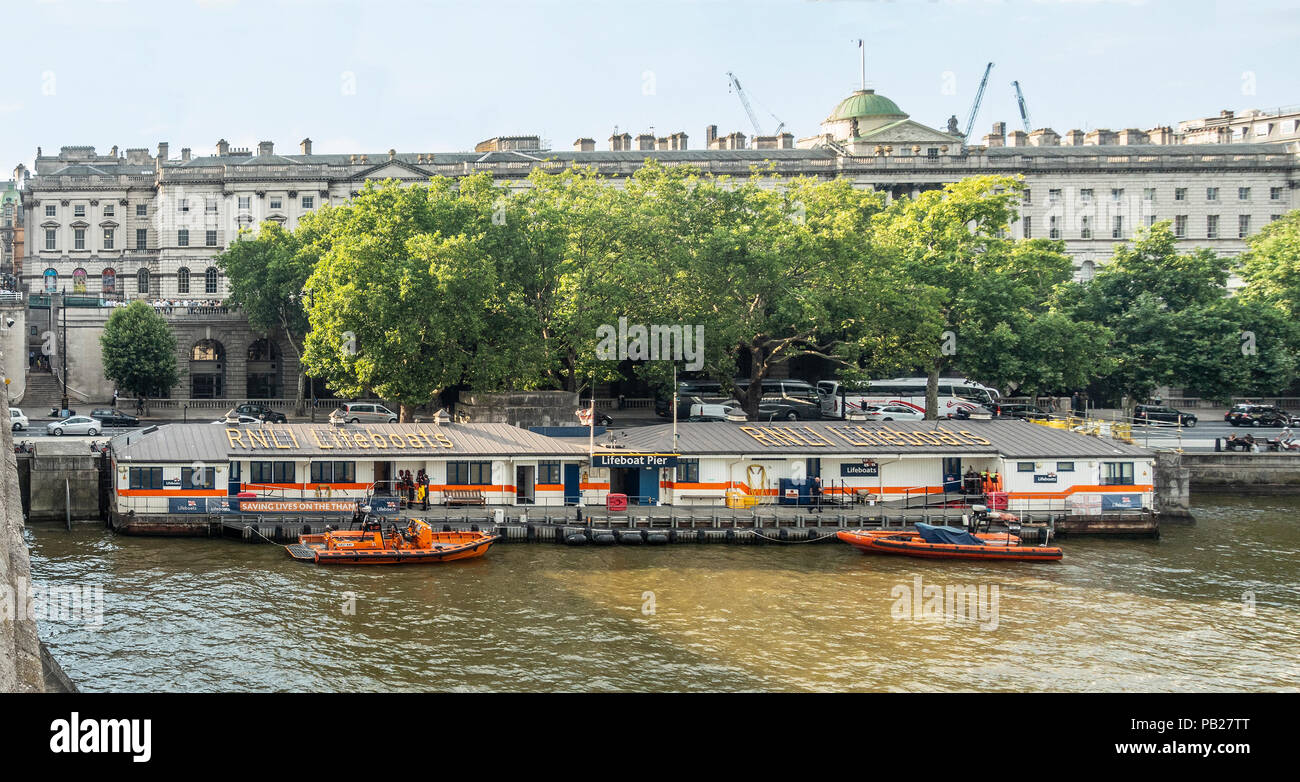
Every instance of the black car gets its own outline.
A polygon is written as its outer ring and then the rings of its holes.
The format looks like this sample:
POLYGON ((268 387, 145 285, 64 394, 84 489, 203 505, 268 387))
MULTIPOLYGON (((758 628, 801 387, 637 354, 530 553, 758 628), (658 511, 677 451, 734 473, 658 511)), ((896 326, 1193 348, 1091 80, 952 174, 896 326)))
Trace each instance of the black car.
POLYGON ((1182 412, 1171 407, 1156 405, 1137 405, 1134 414, 1135 421, 1139 423, 1146 423, 1155 422, 1177 424, 1188 427, 1196 426, 1197 419, 1195 415, 1182 412))
POLYGON ((92 411, 91 417, 100 420, 105 427, 111 426, 120 427, 130 427, 139 426, 140 423, 138 418, 127 414, 113 408, 101 408, 92 411))
POLYGON ((1039 420, 1048 418, 1049 414, 1034 405, 1022 403, 1008 403, 993 405, 994 416, 1022 419, 1032 419, 1039 420))
POLYGON ((284 414, 272 409, 267 406, 255 403, 246 403, 237 406, 234 410, 237 415, 246 415, 271 423, 286 423, 287 420, 284 414))
POLYGON ((1225 421, 1233 426, 1270 426, 1279 427, 1288 426, 1291 421, 1291 416, 1275 406, 1269 405, 1237 404, 1225 414, 1225 421))

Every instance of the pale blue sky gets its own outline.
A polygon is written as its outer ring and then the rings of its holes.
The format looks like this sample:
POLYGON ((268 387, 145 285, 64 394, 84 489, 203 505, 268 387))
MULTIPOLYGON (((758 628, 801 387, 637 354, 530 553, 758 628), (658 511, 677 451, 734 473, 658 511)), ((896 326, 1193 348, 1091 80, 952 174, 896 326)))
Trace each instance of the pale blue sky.
POLYGON ((296 152, 299 139, 310 135, 318 152, 455 151, 495 135, 537 133, 566 149, 577 136, 595 137, 601 150, 612 131, 688 132, 692 148, 702 147, 704 127, 754 132, 724 74, 734 70, 754 102, 766 133, 782 118, 797 138, 817 133, 817 124, 860 81, 856 38, 866 38, 868 83, 920 121, 940 128, 953 113, 963 126, 986 61, 996 62, 975 131, 981 136, 996 119, 1020 126, 1010 81, 1021 81, 1035 128, 1151 127, 1219 112, 1300 104, 1296 46, 1300 38, 1300 9, 1280 0, 1213 2, 1206 0, 846 0, 815 2, 792 0, 608 0, 485 0, 453 3, 322 0, 5 0, 0 5, 5 77, 0 80, 0 172, 65 144, 154 148, 159 140, 206 155, 222 136, 238 147, 273 139, 279 151, 296 152))

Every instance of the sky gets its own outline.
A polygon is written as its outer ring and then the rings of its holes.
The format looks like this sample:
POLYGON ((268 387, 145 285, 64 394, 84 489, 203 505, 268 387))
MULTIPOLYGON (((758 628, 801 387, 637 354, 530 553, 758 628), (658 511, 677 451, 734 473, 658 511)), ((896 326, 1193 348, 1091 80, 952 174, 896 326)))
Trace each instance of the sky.
POLYGON ((1012 81, 1020 81, 1034 128, 1146 128, 1219 113, 1300 105, 1300 73, 1294 54, 1300 35, 1300 4, 1278 0, 697 0, 465 0, 451 3, 320 0, 0 0, 0 45, 6 50, 0 90, 0 172, 66 145, 149 147, 167 140, 174 158, 184 146, 209 155, 222 137, 238 148, 273 140, 277 152, 297 153, 299 140, 311 137, 316 153, 461 151, 496 135, 539 135, 557 149, 569 149, 576 138, 593 137, 602 150, 613 132, 689 133, 691 148, 700 148, 709 123, 726 132, 755 132, 725 74, 734 71, 753 104, 764 134, 781 122, 798 138, 818 133, 818 123, 861 82, 858 38, 865 41, 867 86, 892 99, 918 122, 942 129, 953 114, 964 128, 986 62, 995 62, 974 132, 981 137, 995 120, 1020 127, 1012 81))

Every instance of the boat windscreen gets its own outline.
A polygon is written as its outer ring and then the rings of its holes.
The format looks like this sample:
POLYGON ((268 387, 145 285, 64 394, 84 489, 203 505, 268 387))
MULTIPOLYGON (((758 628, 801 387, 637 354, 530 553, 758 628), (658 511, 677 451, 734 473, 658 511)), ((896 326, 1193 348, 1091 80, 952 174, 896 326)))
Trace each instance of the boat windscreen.
POLYGON ((987 545, 983 541, 963 529, 953 527, 932 525, 919 522, 915 524, 919 535, 925 542, 930 543, 962 545, 987 545))

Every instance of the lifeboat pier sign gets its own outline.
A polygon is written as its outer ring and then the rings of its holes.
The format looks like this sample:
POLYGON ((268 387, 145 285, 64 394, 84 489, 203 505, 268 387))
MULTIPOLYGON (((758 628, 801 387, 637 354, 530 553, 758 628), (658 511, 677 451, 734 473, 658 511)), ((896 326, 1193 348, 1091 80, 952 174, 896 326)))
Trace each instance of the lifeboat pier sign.
POLYGON ((609 453, 607 454, 593 454, 592 459, 592 467, 635 468, 654 468, 677 467, 678 456, 674 454, 640 453, 609 453))

